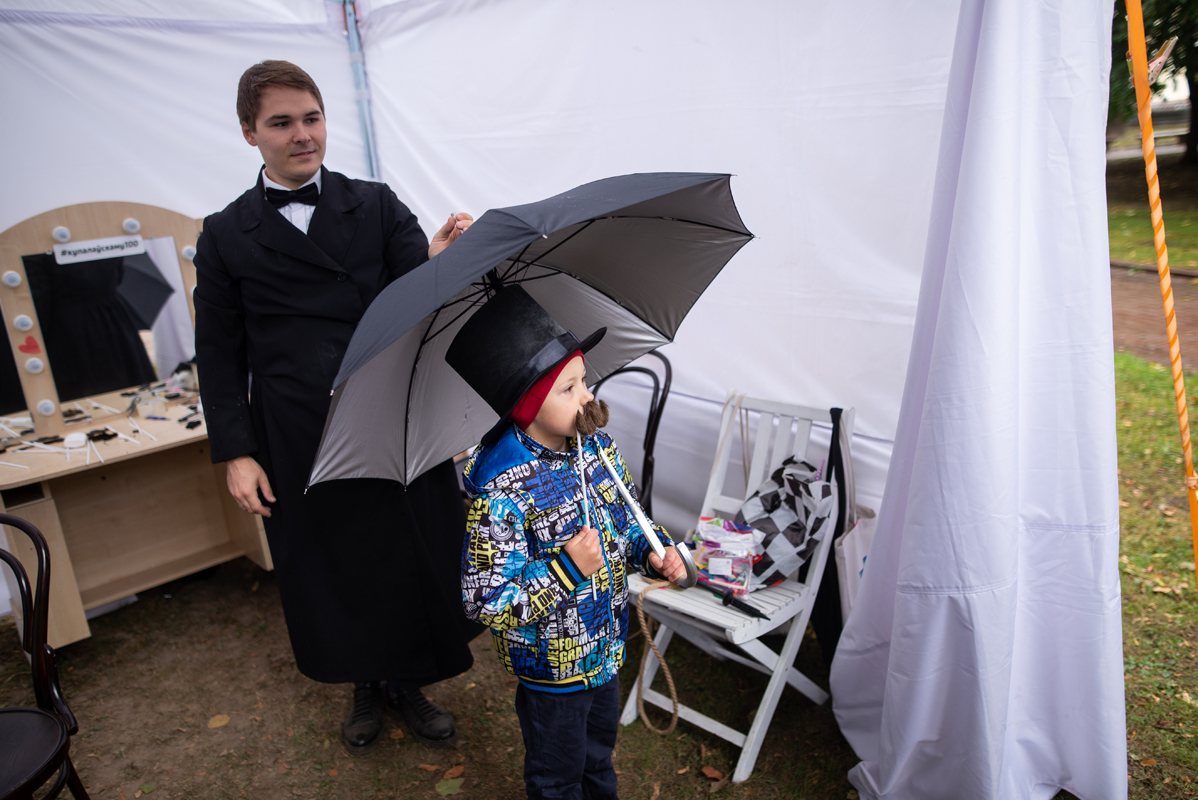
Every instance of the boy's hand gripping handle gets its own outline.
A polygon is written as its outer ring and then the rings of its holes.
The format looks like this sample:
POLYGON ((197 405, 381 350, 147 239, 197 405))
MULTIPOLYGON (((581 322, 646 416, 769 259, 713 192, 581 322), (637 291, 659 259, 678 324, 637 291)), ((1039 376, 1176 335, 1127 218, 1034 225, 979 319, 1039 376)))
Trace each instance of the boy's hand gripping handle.
MULTIPOLYGON (((654 529, 637 502, 633 498, 610 461, 600 449, 599 456, 627 505, 631 510, 637 523, 654 553, 661 559, 665 559, 665 549, 657 537, 654 529)), ((697 570, 688 547, 681 543, 675 543, 675 548, 686 570, 686 576, 678 585, 682 588, 692 588, 697 582, 697 570)))

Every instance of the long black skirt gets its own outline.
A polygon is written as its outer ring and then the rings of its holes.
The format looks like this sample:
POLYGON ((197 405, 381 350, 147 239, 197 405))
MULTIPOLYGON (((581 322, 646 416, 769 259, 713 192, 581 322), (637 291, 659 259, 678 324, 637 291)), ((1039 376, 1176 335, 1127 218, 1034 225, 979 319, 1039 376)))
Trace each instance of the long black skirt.
POLYGON ((390 481, 371 479, 340 480, 314 486, 305 494, 277 491, 271 518, 264 520, 298 670, 314 680, 331 683, 394 679, 422 686, 460 674, 473 665, 468 641, 482 629, 464 617, 460 591, 460 568, 465 515, 452 463, 445 462, 405 487, 390 481))

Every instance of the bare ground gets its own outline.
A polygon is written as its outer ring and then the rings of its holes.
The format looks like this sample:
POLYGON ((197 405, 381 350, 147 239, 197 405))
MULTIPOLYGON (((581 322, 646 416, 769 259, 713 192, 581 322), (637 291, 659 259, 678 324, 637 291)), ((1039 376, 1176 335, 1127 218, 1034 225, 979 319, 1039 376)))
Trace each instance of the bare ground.
MULTIPOLYGON (((1155 264, 1148 270, 1111 269, 1115 350, 1131 353, 1146 360, 1169 365, 1168 346, 1162 300, 1155 264)), ((1176 276, 1171 280, 1183 365, 1187 371, 1198 368, 1198 279, 1176 276)), ((1167 232, 1170 210, 1198 208, 1198 167, 1181 165, 1179 156, 1166 156, 1159 161, 1162 200, 1167 232)), ((1148 202, 1143 163, 1135 160, 1111 162, 1108 168, 1108 202, 1113 206, 1129 204, 1146 207, 1148 202)))
MULTIPOLYGON (((456 747, 434 750, 416 743, 407 727, 390 722, 381 747, 365 757, 349 757, 340 746, 340 726, 351 699, 349 686, 318 684, 299 674, 292 659, 274 576, 239 558, 200 578, 177 581, 142 594, 138 602, 92 621, 93 637, 60 650, 61 682, 81 727, 70 748, 88 791, 96 798, 292 798, 439 797, 437 788, 451 768, 462 766, 461 797, 522 799, 523 748, 513 705, 515 681, 500 668, 486 633, 474 641, 475 665, 468 673, 426 689, 427 694, 456 713, 460 736, 456 747)), ((818 707, 789 690, 783 696, 753 777, 745 784, 723 787, 721 796, 844 798, 853 790, 845 776, 856 760, 838 731, 829 704, 818 707)), ((702 774, 704 765, 730 774, 740 751, 684 722, 667 738, 651 733, 638 721, 622 730, 615 757, 623 797, 666 798, 706 796, 716 781, 702 774)), ((681 641, 667 654, 686 701, 745 730, 767 677, 734 664, 717 665, 681 641)), ((33 704, 29 671, 10 617, 0 619, 0 706, 33 704)), ((814 641, 800 650, 799 668, 826 687, 827 674, 814 641)), ((620 676, 626 698, 639 661, 640 635, 634 632, 629 660, 620 676)), ((669 714, 653 711, 655 724, 664 726, 669 714)))

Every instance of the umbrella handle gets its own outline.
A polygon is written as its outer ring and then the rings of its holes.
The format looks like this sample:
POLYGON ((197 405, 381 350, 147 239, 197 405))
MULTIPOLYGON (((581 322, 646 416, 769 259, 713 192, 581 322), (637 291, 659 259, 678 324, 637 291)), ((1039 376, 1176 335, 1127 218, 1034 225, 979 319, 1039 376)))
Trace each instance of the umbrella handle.
MULTIPOLYGON (((621 495, 632 512, 637 523, 654 553, 661 559, 665 558, 665 547, 658 539, 651 524, 638 504, 632 497, 613 465, 600 448, 598 453, 621 495)), ((689 549, 682 543, 675 543, 674 546, 686 569, 686 577, 677 584, 682 588, 690 588, 697 583, 697 570, 689 549)))

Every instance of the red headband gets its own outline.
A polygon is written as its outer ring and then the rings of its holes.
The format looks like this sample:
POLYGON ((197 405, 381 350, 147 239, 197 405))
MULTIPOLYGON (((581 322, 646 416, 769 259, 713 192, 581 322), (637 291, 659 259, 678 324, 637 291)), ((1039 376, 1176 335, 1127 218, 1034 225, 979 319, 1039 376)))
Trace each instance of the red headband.
POLYGON ((571 355, 564 359, 552 370, 535 383, 516 404, 509 416, 521 430, 526 430, 534 420, 557 379, 567 364, 577 357, 584 357, 581 350, 576 350, 571 355))

